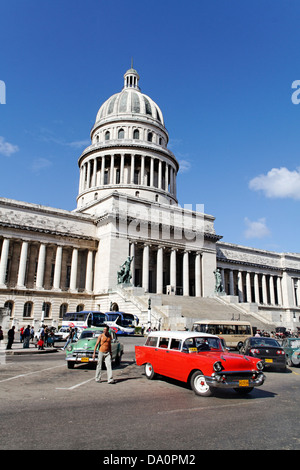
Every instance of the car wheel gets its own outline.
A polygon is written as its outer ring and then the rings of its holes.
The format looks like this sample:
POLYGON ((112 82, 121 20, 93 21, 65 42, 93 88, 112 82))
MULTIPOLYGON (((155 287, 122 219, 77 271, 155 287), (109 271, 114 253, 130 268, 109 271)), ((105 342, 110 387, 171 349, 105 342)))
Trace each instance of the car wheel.
POLYGON ((207 383, 205 378, 202 372, 200 371, 195 371, 191 377, 190 382, 192 388, 196 395, 203 396, 210 396, 213 394, 212 389, 207 383))
POLYGON ((148 363, 146 364, 145 365, 145 374, 147 378, 147 379, 151 380, 154 379, 155 375, 156 375, 153 368, 152 364, 148 363))
POLYGON ((69 369, 73 369, 75 365, 75 363, 70 361, 67 361, 67 368, 69 369))

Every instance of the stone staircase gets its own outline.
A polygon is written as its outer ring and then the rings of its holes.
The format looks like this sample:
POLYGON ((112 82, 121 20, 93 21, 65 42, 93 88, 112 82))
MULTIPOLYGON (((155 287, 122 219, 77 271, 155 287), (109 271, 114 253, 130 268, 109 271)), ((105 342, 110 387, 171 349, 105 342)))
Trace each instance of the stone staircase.
POLYGON ((149 299, 151 299, 151 324, 152 328, 178 330, 190 329, 194 321, 203 320, 235 320, 248 321, 257 328, 269 331, 275 329, 275 325, 270 323, 261 315, 257 312, 250 311, 238 303, 237 297, 229 296, 196 297, 176 296, 172 295, 146 294, 143 288, 129 287, 124 287, 118 286, 115 290, 111 291, 106 301, 107 305, 105 311, 108 311, 111 302, 115 302, 119 305, 119 310, 129 312, 138 316, 140 320, 140 325, 147 327, 149 316, 148 308, 149 304, 149 299))

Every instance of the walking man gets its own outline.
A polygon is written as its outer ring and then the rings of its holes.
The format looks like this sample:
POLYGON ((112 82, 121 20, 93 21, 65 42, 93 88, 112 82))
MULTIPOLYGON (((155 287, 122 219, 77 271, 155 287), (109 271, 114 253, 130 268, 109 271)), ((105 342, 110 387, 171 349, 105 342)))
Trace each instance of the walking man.
POLYGON ((102 334, 98 338, 95 346, 93 356, 93 360, 95 358, 96 351, 99 345, 98 362, 96 371, 95 382, 101 382, 102 364, 104 358, 107 371, 107 380, 110 385, 115 383, 112 376, 112 371, 111 348, 111 336, 109 332, 109 327, 105 326, 102 334))

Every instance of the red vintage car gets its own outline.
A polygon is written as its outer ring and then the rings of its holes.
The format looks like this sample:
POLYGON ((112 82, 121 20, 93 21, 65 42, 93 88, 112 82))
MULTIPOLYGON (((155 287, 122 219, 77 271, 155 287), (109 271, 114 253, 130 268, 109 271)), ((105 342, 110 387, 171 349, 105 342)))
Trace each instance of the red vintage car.
POLYGON ((144 346, 135 346, 136 365, 145 367, 145 376, 151 380, 158 374, 189 383, 196 394, 202 396, 211 396, 216 388, 232 388, 240 394, 247 394, 255 387, 262 385, 265 379, 263 372, 263 363, 257 358, 230 353, 225 350, 219 337, 214 335, 185 331, 159 331, 149 333, 148 337, 144 346))

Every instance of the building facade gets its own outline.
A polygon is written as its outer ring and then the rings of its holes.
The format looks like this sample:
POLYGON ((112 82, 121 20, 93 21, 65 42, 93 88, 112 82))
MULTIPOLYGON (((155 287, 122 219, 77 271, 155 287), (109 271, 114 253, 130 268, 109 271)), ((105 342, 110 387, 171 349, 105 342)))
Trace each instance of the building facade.
POLYGON ((18 325, 30 322, 36 325, 43 321, 58 326, 64 312, 85 309, 107 311, 112 301, 117 302, 121 310, 134 311, 146 322, 148 299, 152 298, 152 315, 163 327, 184 326, 180 306, 168 308, 162 306, 164 296, 176 296, 182 300, 192 297, 199 299, 199 311, 195 312, 195 317, 201 317, 200 299, 214 297, 216 268, 220 270, 225 294, 220 300, 234 305, 236 310, 254 320, 258 318, 269 325, 284 326, 294 329, 300 325, 300 254, 275 253, 224 243, 214 229, 214 216, 203 213, 203 207, 197 207, 195 211, 180 207, 177 200, 177 174, 180 167, 175 156, 168 148, 169 136, 164 124, 163 114, 157 104, 139 89, 139 74, 132 68, 125 73, 123 90, 111 96, 99 109, 91 134, 91 145, 84 150, 78 159, 79 173, 79 186, 76 210, 68 211, 0 198, 0 306, 8 309, 10 322, 18 325), (118 285, 117 273, 127 256, 131 257, 132 286, 118 285))

